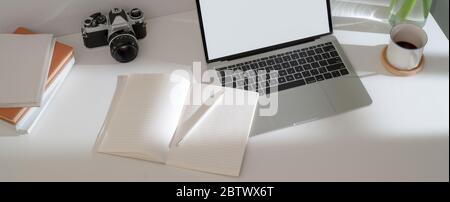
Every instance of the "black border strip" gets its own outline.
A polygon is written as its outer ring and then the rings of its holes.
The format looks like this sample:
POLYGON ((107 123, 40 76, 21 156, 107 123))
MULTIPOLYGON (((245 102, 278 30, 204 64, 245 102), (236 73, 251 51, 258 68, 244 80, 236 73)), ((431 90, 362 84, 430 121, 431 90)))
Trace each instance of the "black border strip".
POLYGON ((208 52, 205 34, 203 24, 203 20, 201 12, 200 0, 196 0, 197 10, 200 26, 205 56, 207 63, 211 63, 216 62, 233 60, 254 55, 271 51, 293 46, 315 40, 321 37, 328 35, 333 34, 333 25, 332 20, 330 0, 326 0, 327 4, 329 24, 329 28, 330 32, 324 34, 311 37, 293 41, 268 47, 250 51, 224 57, 210 60, 208 52))
POLYGON ((382 202, 387 199, 385 195, 399 196, 404 202, 406 198, 417 199, 422 197, 428 201, 433 201, 434 198, 444 201, 448 201, 449 186, 449 182, 437 183, 342 183, 338 182, 332 183, 291 183, 269 182, 225 182, 221 183, 215 182, 177 182, 167 183, 164 182, 160 183, 0 183, 0 193, 3 198, 14 197, 14 199, 25 196, 32 196, 34 201, 38 197, 54 197, 60 200, 68 198, 92 199, 94 195, 102 199, 109 198, 130 200, 134 198, 146 201, 153 201, 159 198, 165 201, 184 200, 206 201, 204 196, 178 196, 179 190, 190 189, 209 189, 211 193, 206 200, 218 200, 222 201, 226 200, 291 201, 302 201, 301 199, 313 198, 316 199, 332 198, 334 202, 337 196, 347 200, 353 197, 361 201, 365 201, 365 199, 375 199, 380 198, 382 202), (244 196, 241 191, 239 196, 236 191, 240 187, 273 187, 270 192, 266 189, 264 197, 260 191, 260 195, 244 196), (227 192, 230 187, 233 192, 227 192), (224 187, 226 191, 224 197, 223 193, 224 187), (213 194, 212 191, 217 191, 217 194, 213 194))

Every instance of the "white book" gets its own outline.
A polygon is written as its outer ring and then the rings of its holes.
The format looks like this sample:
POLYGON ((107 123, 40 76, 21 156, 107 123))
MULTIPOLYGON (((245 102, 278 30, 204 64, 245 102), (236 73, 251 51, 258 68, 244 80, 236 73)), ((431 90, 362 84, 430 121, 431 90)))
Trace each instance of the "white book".
POLYGON ((0 34, 0 108, 25 107, 29 107, 40 106, 42 97, 44 90, 52 58, 54 45, 55 41, 52 34, 47 34, 21 35, 15 34, 0 34))
POLYGON ((23 135, 32 133, 34 129, 40 118, 50 104, 56 94, 70 72, 76 60, 72 57, 62 69, 62 70, 48 88, 45 92, 43 96, 42 103, 43 103, 41 107, 33 107, 29 109, 16 125, 13 125, 0 120, 0 124, 4 125, 8 128, 14 130, 16 135, 23 135))
POLYGON ((189 103, 193 89, 189 81, 180 77, 157 74, 143 75, 120 76, 118 82, 115 94, 105 121, 94 148, 96 152, 135 158, 199 171, 234 176, 239 176, 243 159, 259 97, 259 93, 216 86, 204 85, 200 89, 204 98, 222 90, 223 94, 212 103, 189 103), (202 110, 207 109, 199 119, 195 119, 202 110), (239 104, 233 104, 233 100, 244 100, 239 104), (212 104, 208 107, 204 108, 207 104, 212 104), (195 124, 191 120, 196 120, 195 124))
POLYGON ((33 133, 32 132, 41 117, 45 112, 48 107, 69 74, 71 70, 75 63, 75 59, 72 57, 63 68, 63 69, 52 83, 44 94, 43 99, 43 104, 39 107, 35 107, 31 108, 29 112, 17 123, 16 127, 17 133, 21 135, 33 133))

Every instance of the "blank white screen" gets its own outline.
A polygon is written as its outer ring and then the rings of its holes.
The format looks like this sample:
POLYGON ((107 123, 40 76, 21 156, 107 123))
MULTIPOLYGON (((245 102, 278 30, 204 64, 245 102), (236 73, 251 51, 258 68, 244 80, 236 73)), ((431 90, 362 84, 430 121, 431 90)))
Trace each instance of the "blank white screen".
POLYGON ((327 5, 327 0, 200 0, 200 7, 202 15, 203 26, 208 54, 210 60, 216 59, 241 53, 268 47, 310 37, 328 33, 330 32, 327 5))

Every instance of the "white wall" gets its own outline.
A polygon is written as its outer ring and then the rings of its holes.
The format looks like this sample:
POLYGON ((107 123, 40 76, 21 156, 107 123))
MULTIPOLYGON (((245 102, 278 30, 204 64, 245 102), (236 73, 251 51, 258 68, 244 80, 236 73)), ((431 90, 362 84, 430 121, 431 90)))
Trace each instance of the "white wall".
POLYGON ((435 18, 448 38, 449 36, 449 1, 447 0, 435 0, 433 3, 432 13, 435 18))
POLYGON ((195 0, 0 0, 0 33, 8 33, 14 31, 17 26, 24 26, 41 33, 52 33, 58 35, 62 35, 80 32, 82 21, 91 14, 98 11, 106 12, 113 7, 118 7, 128 9, 136 7, 143 9, 147 18, 162 16, 185 11, 195 9, 195 0))

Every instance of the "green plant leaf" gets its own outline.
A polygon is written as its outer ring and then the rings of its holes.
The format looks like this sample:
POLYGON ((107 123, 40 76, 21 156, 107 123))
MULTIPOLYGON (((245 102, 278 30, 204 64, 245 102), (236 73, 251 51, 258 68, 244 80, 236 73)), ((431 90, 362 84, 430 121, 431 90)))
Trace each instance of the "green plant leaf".
POLYGON ((401 21, 405 21, 410 14, 413 10, 416 5, 417 1, 418 0, 405 0, 402 6, 397 15, 401 21))
POLYGON ((423 1, 424 17, 426 18, 428 16, 432 6, 433 0, 423 0, 423 1))
POLYGON ((391 0, 390 9, 392 11, 397 3, 398 3, 398 0, 391 0))

